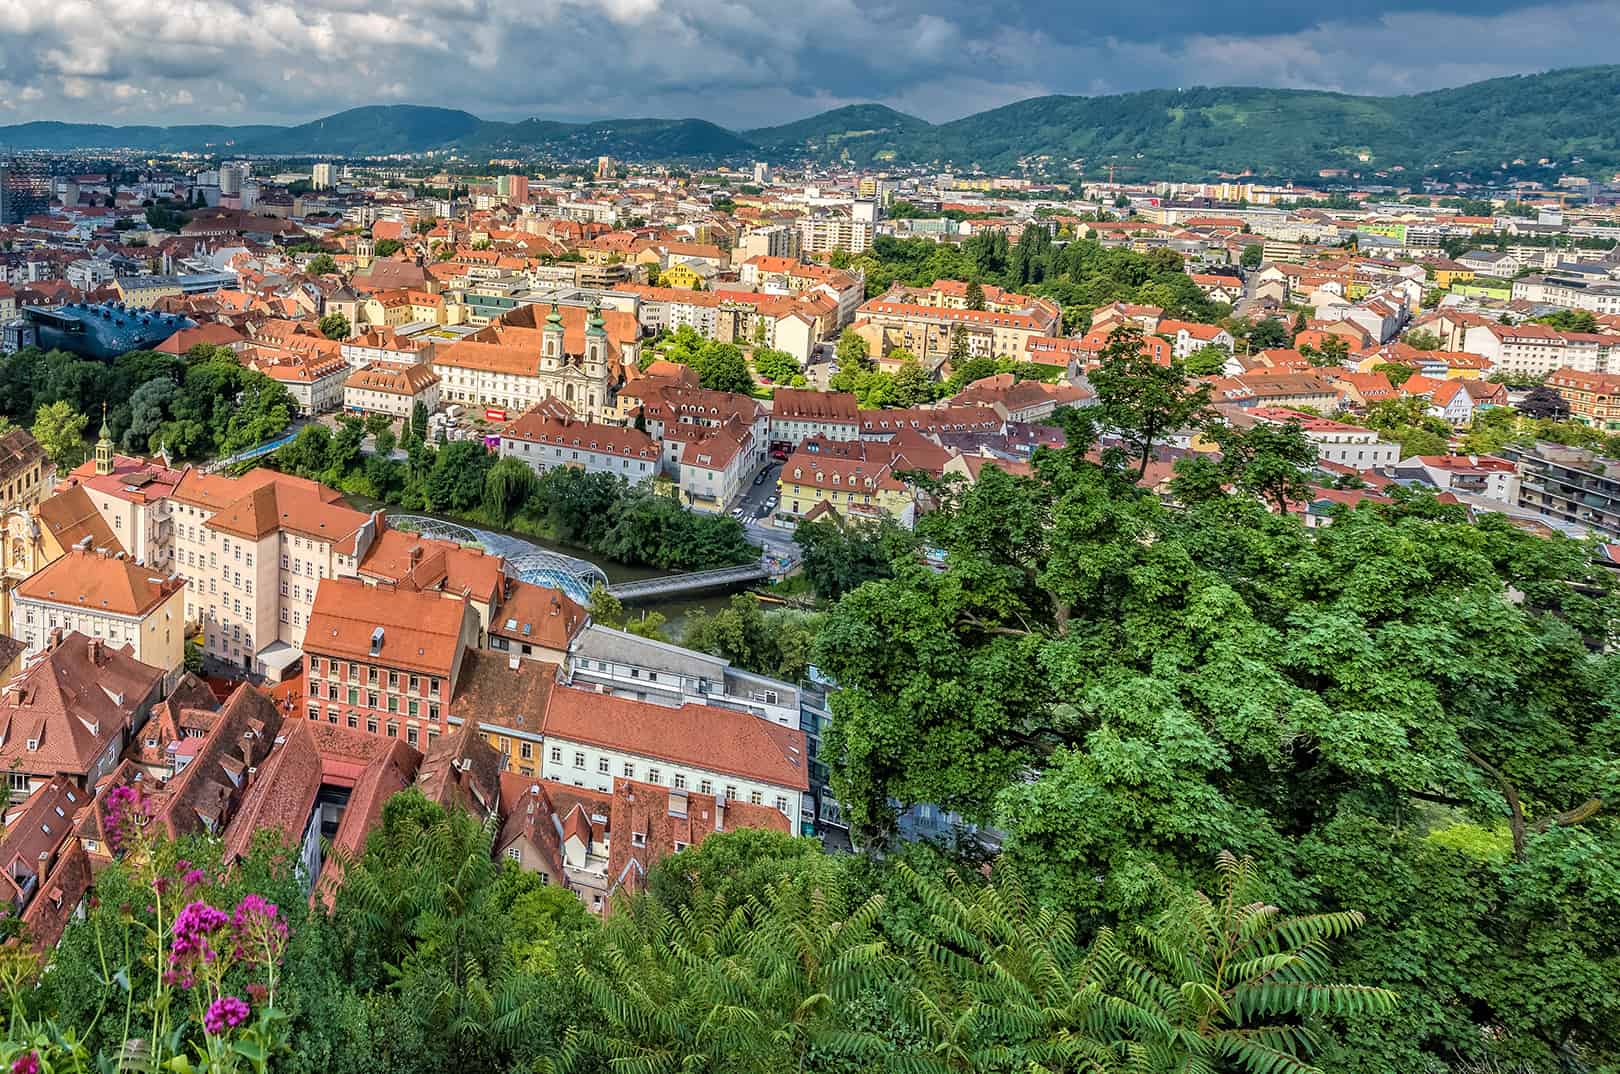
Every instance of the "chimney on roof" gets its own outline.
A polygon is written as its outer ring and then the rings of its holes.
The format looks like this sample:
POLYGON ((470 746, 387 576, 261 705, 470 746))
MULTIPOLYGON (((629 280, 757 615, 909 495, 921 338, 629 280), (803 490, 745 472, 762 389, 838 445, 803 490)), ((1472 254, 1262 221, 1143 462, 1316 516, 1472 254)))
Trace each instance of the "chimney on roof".
POLYGON ((103 652, 103 644, 101 638, 92 638, 89 643, 88 651, 92 663, 99 666, 102 662, 103 652))
POLYGON ((380 654, 380 651, 383 644, 384 634, 384 627, 378 626, 372 631, 370 650, 370 655, 374 657, 380 654))

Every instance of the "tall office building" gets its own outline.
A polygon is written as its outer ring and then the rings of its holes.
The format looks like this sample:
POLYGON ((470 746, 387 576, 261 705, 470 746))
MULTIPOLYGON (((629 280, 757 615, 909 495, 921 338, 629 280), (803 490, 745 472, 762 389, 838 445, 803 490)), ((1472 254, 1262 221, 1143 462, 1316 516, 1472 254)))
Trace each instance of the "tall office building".
POLYGON ((507 174, 499 177, 497 181, 497 193, 507 204, 518 205, 526 203, 529 198, 529 181, 527 175, 515 174, 507 174))
POLYGON ((29 216, 42 215, 48 212, 51 194, 50 177, 44 161, 27 158, 15 158, 8 160, 0 160, 0 225, 13 225, 22 223, 29 216))
POLYGON ((313 188, 319 190, 329 189, 333 187, 335 182, 335 166, 330 163, 315 163, 312 169, 311 183, 313 188))
POLYGON ((240 195, 243 181, 248 173, 247 166, 238 164, 222 164, 218 170, 219 189, 222 195, 229 196, 240 195))

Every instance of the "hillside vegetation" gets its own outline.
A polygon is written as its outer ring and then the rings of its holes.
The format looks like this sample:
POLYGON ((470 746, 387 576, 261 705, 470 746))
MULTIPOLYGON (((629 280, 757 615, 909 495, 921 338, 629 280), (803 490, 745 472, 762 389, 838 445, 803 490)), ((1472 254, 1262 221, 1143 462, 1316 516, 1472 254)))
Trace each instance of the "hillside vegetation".
POLYGON ((937 125, 877 104, 847 106, 786 124, 737 132, 700 119, 618 119, 571 123, 531 119, 513 123, 489 121, 457 110, 406 105, 356 108, 295 127, 115 127, 93 124, 30 123, 0 128, 0 148, 62 150, 117 146, 167 151, 229 145, 241 153, 361 155, 459 149, 468 153, 525 152, 580 160, 607 154, 626 159, 807 159, 905 165, 951 164, 1003 172, 1027 165, 1064 173, 1077 166, 1099 175, 1109 164, 1125 168, 1124 177, 1188 178, 1218 173, 1307 178, 1330 168, 1417 174, 1486 173, 1505 167, 1534 167, 1542 158, 1562 171, 1596 174, 1620 166, 1619 64, 1511 77, 1417 95, 1378 97, 1311 91, 1235 87, 1158 90, 1102 97, 1050 96, 1034 98, 937 125))

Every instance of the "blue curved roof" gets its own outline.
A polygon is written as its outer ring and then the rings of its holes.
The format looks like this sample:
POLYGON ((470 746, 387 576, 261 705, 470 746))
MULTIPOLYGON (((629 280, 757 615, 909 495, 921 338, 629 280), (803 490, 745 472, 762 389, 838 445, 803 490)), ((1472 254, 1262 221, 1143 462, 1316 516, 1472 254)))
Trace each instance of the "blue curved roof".
POLYGON ((120 303, 69 303, 59 307, 24 306, 23 315, 37 326, 40 348, 59 349, 101 360, 109 360, 126 352, 153 347, 181 329, 196 326, 190 318, 139 307, 127 307, 120 303))

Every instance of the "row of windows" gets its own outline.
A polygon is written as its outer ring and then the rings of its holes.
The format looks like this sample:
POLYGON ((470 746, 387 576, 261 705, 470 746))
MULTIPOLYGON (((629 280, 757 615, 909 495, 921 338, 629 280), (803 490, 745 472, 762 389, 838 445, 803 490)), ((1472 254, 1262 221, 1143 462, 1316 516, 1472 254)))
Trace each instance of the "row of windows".
MULTIPOLYGON (((312 655, 309 659, 309 673, 312 679, 320 677, 324 669, 326 676, 336 679, 346 678, 348 682, 357 684, 364 680, 368 685, 376 686, 383 682, 383 669, 376 665, 364 665, 356 661, 341 661, 312 655)), ((410 693, 420 694, 423 681, 427 682, 429 696, 438 696, 440 691, 440 679, 436 676, 421 676, 388 669, 386 673, 386 682, 389 690, 398 690, 403 682, 410 693)), ((312 682, 312 693, 316 685, 312 682)))
MULTIPOLYGON (((671 786, 676 789, 688 789, 689 777, 685 772, 672 773, 671 786)), ((573 769, 584 771, 587 766, 586 753, 575 750, 572 755, 573 769)), ((658 767, 648 767, 645 782, 656 784, 662 784, 662 770, 658 767)), ((627 779, 637 779, 635 762, 622 762, 621 776, 627 779)), ((715 792, 712 780, 705 778, 699 780, 697 789, 699 793, 713 796, 715 792)), ((611 764, 607 757, 598 757, 596 767, 598 774, 611 775, 611 764)), ((564 756, 562 748, 554 746, 549 751, 550 762, 561 766, 564 756)), ((728 784, 723 787, 723 798, 728 801, 735 801, 738 797, 737 786, 728 784)), ((520 756, 525 759, 531 758, 532 744, 524 741, 520 746, 520 756)), ((788 798, 779 795, 775 800, 775 807, 785 813, 788 809, 788 798)), ((764 803, 761 791, 749 791, 749 801, 756 805, 764 803)))
MULTIPOLYGON (((417 726, 408 724, 405 728, 405 737, 408 744, 414 747, 419 746, 421 733, 417 726)), ((399 738, 400 724, 396 721, 390 720, 381 725, 381 732, 391 738, 399 738)), ((354 712, 348 712, 344 718, 347 728, 358 729, 360 725, 360 716, 354 712)), ((379 720, 374 716, 366 716, 365 727, 368 733, 379 734, 379 720)), ((340 723, 338 710, 329 708, 326 713, 327 722, 332 725, 340 723)), ((309 720, 318 721, 322 715, 318 706, 310 705, 307 711, 309 720)), ((427 728, 426 741, 430 747, 440 733, 434 728, 427 728)))

